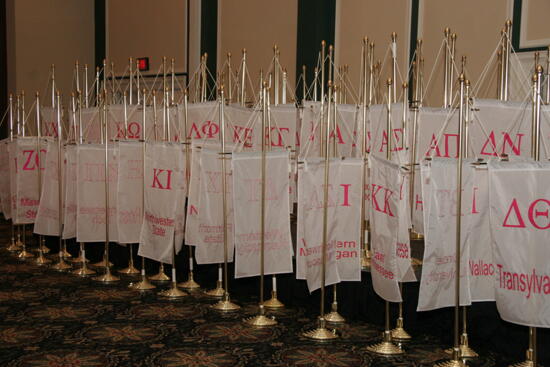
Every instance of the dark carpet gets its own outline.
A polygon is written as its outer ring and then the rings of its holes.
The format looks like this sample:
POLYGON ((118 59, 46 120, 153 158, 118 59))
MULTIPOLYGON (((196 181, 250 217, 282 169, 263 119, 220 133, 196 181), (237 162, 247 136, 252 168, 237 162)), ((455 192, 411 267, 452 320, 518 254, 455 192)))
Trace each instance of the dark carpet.
MULTIPOLYGON (((291 275, 280 278, 280 298, 289 306, 280 312, 273 312, 280 324, 271 329, 254 329, 243 324, 242 319, 256 312, 258 285, 257 279, 232 281, 232 299, 244 307, 238 312, 224 315, 208 308, 216 301, 197 292, 177 302, 157 297, 156 292, 140 293, 127 289, 130 278, 126 278, 114 285, 107 285, 34 265, 32 261, 21 261, 5 250, 9 237, 10 226, 4 221, 0 225, 0 366, 67 367, 126 366, 187 366, 191 367, 252 366, 308 366, 331 367, 366 366, 428 366, 448 356, 443 351, 451 341, 452 310, 448 309, 420 316, 415 312, 416 302, 411 300, 418 291, 417 286, 405 285, 405 314, 413 340, 402 346, 406 352, 403 356, 388 358, 375 355, 366 351, 366 346, 380 340, 383 312, 382 304, 369 287, 366 273, 363 282, 341 287, 340 301, 342 313, 349 319, 347 324, 337 328, 340 338, 327 344, 321 344, 305 339, 300 333, 315 326, 319 303, 318 292, 310 296, 303 281, 295 281, 291 275)), ((472 366, 504 366, 521 358, 527 342, 525 328, 518 328, 520 334, 496 335, 492 337, 502 339, 517 338, 510 353, 499 351, 490 338, 476 336, 476 331, 484 329, 478 322, 489 322, 486 309, 473 314, 472 343, 482 357, 467 363, 472 366)), ((203 286, 213 286, 217 268, 204 266, 197 269, 197 277, 203 286)), ((126 250, 113 245, 114 267, 122 267, 126 261, 126 250)), ((90 257, 99 257, 102 245, 91 244, 90 257)), ((36 249, 36 237, 28 236, 30 248, 36 249)), ((76 253, 76 244, 69 244, 70 251, 76 253)), ((501 333, 503 329, 493 326, 492 332, 501 333)), ((48 244, 55 251, 55 242, 51 238, 48 244)), ((148 263, 150 273, 157 269, 148 263)), ((183 279, 187 272, 182 270, 179 275, 183 279)), ((185 253, 179 261, 185 264, 185 253)))

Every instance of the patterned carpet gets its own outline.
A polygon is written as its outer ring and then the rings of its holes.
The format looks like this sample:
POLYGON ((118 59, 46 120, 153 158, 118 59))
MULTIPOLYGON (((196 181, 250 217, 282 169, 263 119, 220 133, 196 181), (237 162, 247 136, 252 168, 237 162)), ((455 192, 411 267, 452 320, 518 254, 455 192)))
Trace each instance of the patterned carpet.
MULTIPOLYGON (((413 341, 404 345, 406 353, 401 357, 385 358, 367 352, 365 347, 380 340, 381 328, 356 319, 337 329, 341 338, 327 344, 319 344, 301 337, 301 332, 315 326, 315 314, 306 313, 307 305, 288 308, 274 314, 279 322, 276 327, 268 329, 254 329, 243 324, 242 319, 256 312, 255 297, 247 297, 237 292, 234 300, 244 307, 237 313, 221 314, 208 308, 214 301, 198 292, 179 301, 169 301, 156 296, 155 292, 141 294, 127 288, 129 277, 114 285, 104 285, 89 279, 83 279, 18 260, 5 250, 9 228, 4 222, 0 226, 2 236, 0 259, 0 366, 69 367, 123 366, 219 367, 232 366, 307 366, 330 367, 367 366, 430 366, 436 361, 447 357, 442 348, 446 347, 434 336, 415 334, 413 341)), ((493 353, 483 352, 483 357, 468 364, 474 366, 501 366, 508 362, 493 353)))

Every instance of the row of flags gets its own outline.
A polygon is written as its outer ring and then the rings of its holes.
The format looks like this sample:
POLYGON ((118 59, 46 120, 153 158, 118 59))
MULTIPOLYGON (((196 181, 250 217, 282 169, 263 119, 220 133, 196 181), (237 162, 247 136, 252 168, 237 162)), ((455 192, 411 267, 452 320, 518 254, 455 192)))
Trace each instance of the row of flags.
MULTIPOLYGON (((306 279, 310 292, 321 287, 324 204, 327 200, 325 284, 361 280, 361 220, 362 204, 370 224, 371 272, 375 291, 387 301, 400 302, 399 282, 417 281, 411 263, 410 228, 425 235, 425 248, 420 286, 418 311, 431 310, 454 305, 456 262, 456 172, 458 145, 456 110, 424 108, 403 115, 401 104, 390 105, 392 132, 387 133, 387 106, 371 106, 366 113, 356 106, 336 105, 336 122, 331 134, 331 160, 319 159, 321 145, 321 104, 311 103, 298 110, 291 106, 271 106, 267 134, 270 152, 260 153, 261 114, 256 110, 232 106, 225 107, 227 154, 221 154, 217 104, 191 104, 186 114, 175 108, 163 116, 174 125, 157 124, 136 106, 135 117, 123 123, 124 139, 117 137, 116 127, 107 146, 92 139, 83 144, 65 144, 60 155, 55 138, 20 137, 0 143, 0 201, 3 214, 16 224, 35 223, 35 233, 58 236, 60 214, 63 222, 63 237, 85 242, 140 243, 139 255, 170 264, 184 243, 195 247, 198 264, 219 263, 224 261, 224 242, 228 247, 229 261, 235 261, 235 278, 259 275, 259 256, 262 180, 261 160, 265 158, 265 216, 264 220, 265 274, 292 273, 294 256, 297 279, 306 279), (298 203, 296 244, 291 241, 289 216, 293 203, 298 203), (144 133, 133 140, 128 134, 132 122, 144 133), (416 157, 411 156, 413 122, 417 130, 416 157), (185 128, 191 146, 186 146, 177 135, 185 128), (155 130, 159 136, 169 136, 168 141, 154 141, 155 130), (392 160, 386 159, 388 145, 392 147, 392 160), (58 212, 61 192, 62 212, 58 212), (361 150, 367 148, 368 160, 361 150)), ((462 182, 461 273, 461 304, 495 300, 503 319, 525 325, 548 327, 550 323, 550 274, 548 241, 550 200, 547 188, 550 181, 550 164, 530 161, 531 117, 527 105, 494 101, 474 101, 468 122, 468 157, 464 162, 462 182), (503 154, 510 156, 509 163, 499 160, 503 154)), ((550 137, 550 125, 546 122, 540 126, 545 147, 550 137)), ((90 131, 99 123, 84 119, 83 129, 90 131)), ((117 106, 109 106, 109 114, 116 121, 117 106)), ((543 121, 550 114, 543 108, 543 121)))

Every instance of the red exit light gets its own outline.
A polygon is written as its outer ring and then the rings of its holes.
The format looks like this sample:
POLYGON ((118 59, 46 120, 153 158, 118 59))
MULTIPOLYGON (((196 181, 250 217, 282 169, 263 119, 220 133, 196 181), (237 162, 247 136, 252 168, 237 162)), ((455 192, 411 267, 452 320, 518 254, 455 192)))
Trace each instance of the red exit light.
POLYGON ((148 71, 149 69, 149 58, 147 57, 143 57, 141 58, 137 58, 139 71, 148 71))

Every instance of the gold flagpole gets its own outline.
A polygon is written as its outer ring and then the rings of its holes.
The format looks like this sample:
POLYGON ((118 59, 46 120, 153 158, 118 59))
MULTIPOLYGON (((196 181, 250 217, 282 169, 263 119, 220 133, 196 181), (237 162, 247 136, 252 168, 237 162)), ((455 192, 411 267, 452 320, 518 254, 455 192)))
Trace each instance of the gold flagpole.
MULTIPOLYGON (((248 325, 256 327, 271 327, 277 324, 275 317, 267 317, 265 314, 264 297, 265 259, 265 227, 266 205, 266 133, 266 127, 268 111, 267 110, 268 103, 267 98, 268 92, 267 83, 264 80, 261 91, 262 110, 261 137, 261 166, 260 217, 260 288, 259 315, 244 319, 244 322, 248 325)), ((278 82, 276 78, 275 82, 275 86, 277 86, 278 82)), ((270 144, 270 138, 267 143, 270 144)), ((275 65, 276 69, 279 65, 275 65)), ((276 98, 278 90, 275 94, 276 98)), ((269 134, 269 129, 267 133, 269 134)))
MULTIPOLYGON (((142 107, 142 124, 143 136, 141 141, 142 143, 142 208, 142 212, 144 212, 145 200, 145 171, 146 149, 147 134, 146 123, 146 91, 144 87, 142 94, 142 100, 141 98, 142 107)), ((145 261, 145 257, 141 257, 141 280, 138 282, 131 282, 128 287, 135 290, 142 291, 146 291, 151 290, 156 288, 156 286, 150 283, 148 278, 146 274, 145 261)), ((139 96, 139 89, 138 94, 139 96)), ((139 104, 139 97, 138 102, 139 104)))
MULTIPOLYGON (((541 88, 543 69, 541 65, 536 65, 535 72, 532 77, 532 127, 531 156, 533 160, 540 161, 540 135, 541 131, 540 120, 541 98, 541 88)), ((529 327, 529 335, 528 348, 526 352, 526 360, 512 365, 510 367, 537 367, 537 329, 534 327, 529 327)))
MULTIPOLYGON (((387 356, 403 354, 404 353, 400 346, 394 344, 390 327, 390 302, 385 300, 385 327, 383 335, 383 341, 379 343, 367 347, 367 350, 379 354, 387 356)), ((392 130, 393 132, 391 117, 392 95, 392 87, 393 83, 391 77, 387 81, 387 124, 386 128, 387 134, 387 146, 386 159, 391 161, 392 157, 392 140, 390 137, 392 130)))
POLYGON ((63 191, 62 182, 62 167, 63 163, 62 159, 63 143, 63 134, 61 118, 61 104, 59 92, 56 92, 56 102, 57 122, 58 138, 57 136, 58 144, 58 202, 59 224, 59 258, 58 262, 52 265, 52 269, 59 271, 66 271, 71 268, 71 265, 66 263, 64 259, 65 245, 62 238, 63 228, 62 212, 63 214, 62 195, 63 191))
POLYGON ((225 289, 223 299, 210 307, 216 311, 228 312, 240 310, 240 306, 230 301, 229 290, 228 257, 228 251, 227 206, 227 193, 226 160, 225 139, 225 129, 224 106, 225 105, 223 84, 220 88, 219 116, 221 147, 221 166, 222 170, 221 174, 222 186, 222 194, 223 210, 222 214, 223 220, 223 233, 224 255, 224 268, 223 268, 225 283, 225 289))
POLYGON ((455 253, 455 294, 454 317, 454 343, 452 357, 450 360, 445 361, 435 364, 435 367, 465 367, 466 365, 461 358, 459 326, 460 324, 460 293, 461 237, 462 195, 462 172, 464 137, 464 111, 465 79, 464 74, 460 74, 459 80, 460 84, 459 106, 458 127, 459 144, 458 149, 457 167, 456 212, 456 236, 455 240, 456 246, 455 253))
MULTIPOLYGON (((325 142, 324 147, 324 179, 323 220, 322 247, 321 276, 321 285, 320 290, 321 294, 320 301, 320 315, 318 319, 318 327, 303 333, 306 338, 312 339, 318 341, 326 341, 338 338, 335 330, 331 331, 326 328, 325 309, 326 266, 327 255, 328 229, 328 191, 330 176, 330 160, 329 153, 330 145, 328 141, 330 134, 330 111, 333 97, 332 92, 332 81, 328 80, 328 110, 326 116, 326 127, 324 131, 324 137, 325 142)), ((321 113, 321 122, 325 116, 321 113)), ((323 43, 323 55, 324 53, 324 41, 323 43)))
POLYGON ((508 102, 509 94, 509 85, 510 63, 510 55, 511 49, 510 40, 510 36, 512 28, 512 20, 507 20, 505 24, 505 33, 504 37, 505 45, 503 53, 503 68, 504 72, 503 87, 503 100, 508 102))
POLYGON ((102 124, 103 128, 105 149, 104 150, 104 176, 105 196, 104 200, 105 208, 105 245, 103 261, 105 265, 105 273, 99 276, 93 278, 94 280, 106 283, 118 282, 120 278, 111 273, 111 268, 112 265, 109 260, 109 251, 110 247, 109 232, 110 227, 109 224, 109 191, 110 187, 109 182, 109 135, 107 109, 107 96, 105 91, 104 93, 102 111, 102 124))
POLYGON ((367 180, 367 152, 368 148, 367 143, 367 116, 369 104, 372 100, 373 67, 372 63, 374 48, 374 43, 369 43, 366 35, 363 40, 362 58, 363 62, 362 69, 362 81, 363 81, 361 94, 362 96, 362 124, 361 149, 361 158, 363 159, 361 185, 361 231, 360 235, 361 241, 361 265, 362 269, 368 269, 370 266, 370 253, 368 240, 366 207, 364 193, 367 180))
MULTIPOLYGON (((9 97, 8 111, 9 133, 9 141, 12 142, 14 141, 14 125, 13 102, 13 96, 10 92, 9 97)), ((20 248, 19 244, 16 242, 15 237, 14 213, 12 211, 11 220, 11 239, 7 248, 7 251, 14 252, 18 251, 20 248)), ((10 204, 11 206, 11 199, 10 204)))
MULTIPOLYGON (((40 93, 36 92, 36 125, 37 129, 36 150, 38 157, 38 193, 40 198, 41 192, 41 169, 42 161, 40 145, 41 135, 41 128, 40 105, 40 101, 39 94, 40 93)), ((46 265, 52 261, 44 256, 43 248, 44 236, 40 235, 38 237, 38 255, 36 259, 35 258, 35 263, 39 265, 46 265)))

